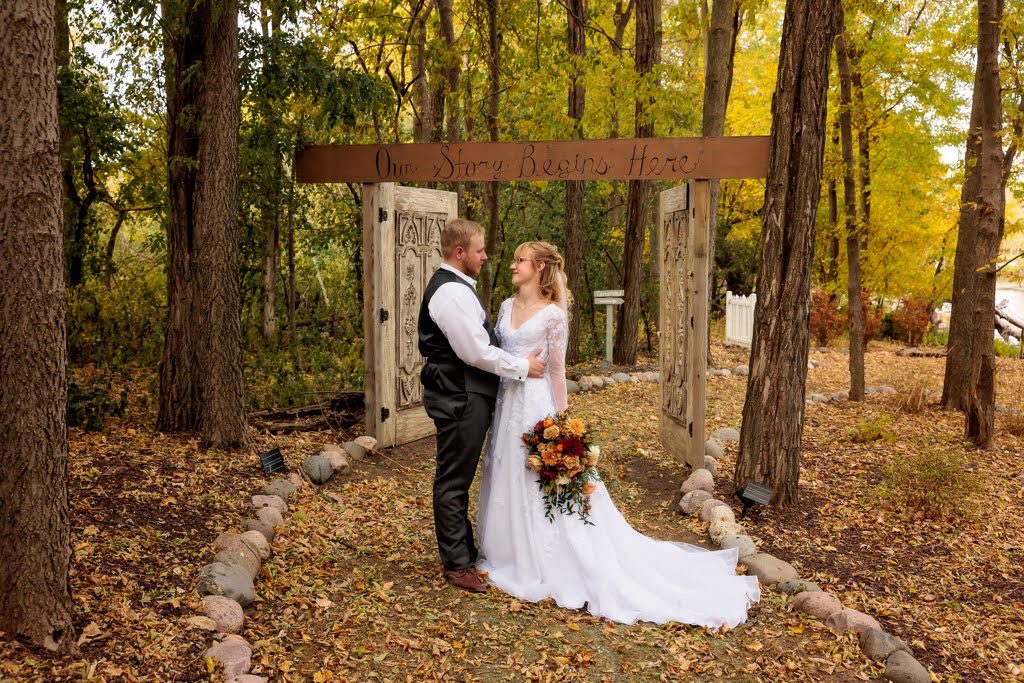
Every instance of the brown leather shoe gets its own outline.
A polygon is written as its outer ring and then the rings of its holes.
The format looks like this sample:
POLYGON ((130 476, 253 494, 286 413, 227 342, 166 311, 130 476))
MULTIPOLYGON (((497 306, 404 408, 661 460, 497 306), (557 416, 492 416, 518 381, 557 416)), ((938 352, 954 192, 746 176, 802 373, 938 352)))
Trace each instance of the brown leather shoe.
POLYGON ((444 570, 445 579, 451 584, 464 590, 475 593, 485 593, 488 589, 487 584, 481 580, 479 576, 470 568, 456 570, 444 570))

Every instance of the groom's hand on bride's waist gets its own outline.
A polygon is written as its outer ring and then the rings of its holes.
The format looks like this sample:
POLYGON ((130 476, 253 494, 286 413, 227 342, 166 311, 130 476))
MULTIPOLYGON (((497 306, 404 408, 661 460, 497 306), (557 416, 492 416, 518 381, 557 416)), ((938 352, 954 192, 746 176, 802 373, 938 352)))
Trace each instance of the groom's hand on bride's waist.
POLYGON ((546 364, 539 357, 541 350, 536 348, 528 357, 527 359, 529 363, 529 371, 528 376, 531 378, 539 378, 544 376, 546 364))

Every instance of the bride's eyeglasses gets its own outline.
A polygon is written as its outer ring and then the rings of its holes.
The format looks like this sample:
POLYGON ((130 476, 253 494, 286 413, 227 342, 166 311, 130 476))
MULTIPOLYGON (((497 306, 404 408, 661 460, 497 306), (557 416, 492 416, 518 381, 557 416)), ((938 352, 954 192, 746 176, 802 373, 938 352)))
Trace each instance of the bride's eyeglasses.
POLYGON ((532 263, 534 259, 527 257, 517 256, 513 258, 513 262, 515 265, 519 265, 523 263, 528 262, 532 263))

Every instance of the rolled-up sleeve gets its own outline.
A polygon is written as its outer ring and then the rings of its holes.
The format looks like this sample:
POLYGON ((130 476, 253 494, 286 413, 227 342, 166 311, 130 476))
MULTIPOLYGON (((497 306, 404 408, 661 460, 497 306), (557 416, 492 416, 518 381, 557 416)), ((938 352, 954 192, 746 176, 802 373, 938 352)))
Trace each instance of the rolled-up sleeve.
POLYGON ((529 374, 529 361, 524 358, 518 358, 490 344, 490 340, 480 318, 479 305, 471 289, 459 283, 449 282, 438 288, 428 304, 429 315, 445 335, 457 356, 467 364, 506 379, 524 380, 529 374))

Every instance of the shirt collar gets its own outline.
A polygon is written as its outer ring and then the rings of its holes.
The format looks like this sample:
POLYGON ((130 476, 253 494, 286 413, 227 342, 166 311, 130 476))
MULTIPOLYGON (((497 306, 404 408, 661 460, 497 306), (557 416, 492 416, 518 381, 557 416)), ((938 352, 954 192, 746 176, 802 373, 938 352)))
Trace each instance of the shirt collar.
POLYGON ((440 264, 440 269, 444 269, 454 273, 469 284, 476 290, 476 280, 470 277, 461 271, 445 263, 440 264))

